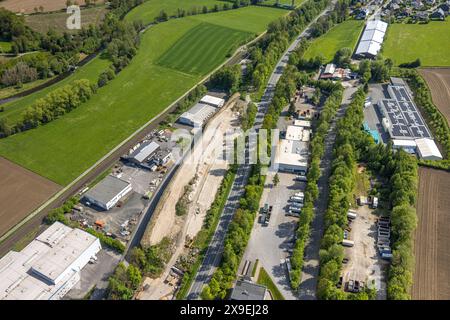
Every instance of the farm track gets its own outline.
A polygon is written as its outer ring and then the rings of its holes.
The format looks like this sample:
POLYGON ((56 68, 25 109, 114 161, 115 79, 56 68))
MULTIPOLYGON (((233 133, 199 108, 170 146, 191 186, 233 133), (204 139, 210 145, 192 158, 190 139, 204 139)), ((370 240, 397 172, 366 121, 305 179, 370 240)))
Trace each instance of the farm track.
POLYGON ((412 295, 412 299, 433 300, 450 299, 450 249, 448 245, 450 238, 450 173, 428 168, 420 168, 419 173, 419 196, 417 204, 418 226, 415 233, 415 256, 416 262, 413 280, 412 295))
POLYGON ((432 95, 432 99, 434 103, 442 114, 446 117, 449 124, 450 124, 450 68, 428 68, 424 69, 419 69, 420 75, 424 78, 428 85, 430 89, 432 95))

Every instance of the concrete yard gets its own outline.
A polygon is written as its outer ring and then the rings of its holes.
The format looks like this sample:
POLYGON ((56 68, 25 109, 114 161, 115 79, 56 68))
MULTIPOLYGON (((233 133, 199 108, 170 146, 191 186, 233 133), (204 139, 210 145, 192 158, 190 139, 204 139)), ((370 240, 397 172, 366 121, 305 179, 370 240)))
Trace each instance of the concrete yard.
POLYGON ((386 300, 386 278, 385 278, 388 262, 382 259, 378 253, 376 246, 377 228, 377 217, 367 205, 365 206, 360 206, 356 208, 357 216, 350 225, 351 229, 350 235, 350 239, 354 241, 354 247, 345 248, 345 257, 349 259, 349 262, 343 265, 342 275, 344 284, 350 280, 362 281, 368 286, 374 279, 377 291, 377 300, 386 300))
POLYGON ((258 259, 261 266, 264 267, 285 298, 289 300, 299 299, 291 289, 287 269, 283 260, 290 256, 289 250, 293 249, 295 232, 298 218, 286 216, 289 197, 295 193, 301 191, 304 187, 304 183, 294 181, 296 175, 287 173, 278 173, 280 181, 277 186, 273 186, 272 180, 274 175, 270 172, 266 179, 266 183, 260 204, 261 207, 266 203, 274 208, 268 226, 263 226, 259 221, 259 216, 258 216, 251 234, 251 236, 239 270, 243 269, 243 265, 247 259, 253 262, 258 259))

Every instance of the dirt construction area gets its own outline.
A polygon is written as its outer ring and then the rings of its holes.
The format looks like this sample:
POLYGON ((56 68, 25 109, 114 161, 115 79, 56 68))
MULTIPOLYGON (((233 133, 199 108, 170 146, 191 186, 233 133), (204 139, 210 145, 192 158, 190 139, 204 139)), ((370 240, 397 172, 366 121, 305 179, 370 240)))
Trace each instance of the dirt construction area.
POLYGON ((434 103, 440 111, 447 119, 450 125, 450 68, 431 68, 427 69, 419 69, 419 71, 422 76, 426 81, 431 91, 432 99, 434 103))
POLYGON ((145 278, 144 290, 138 295, 138 299, 149 300, 167 299, 174 293, 175 287, 168 284, 166 280, 169 275, 170 269, 175 263, 180 255, 184 252, 186 239, 191 239, 200 231, 205 216, 213 201, 228 166, 227 162, 221 159, 222 154, 223 134, 237 124, 237 115, 231 109, 232 103, 228 103, 209 123, 203 134, 202 139, 196 145, 193 151, 184 161, 166 189, 153 214, 152 219, 145 233, 141 242, 143 246, 158 244, 163 238, 167 237, 174 240, 176 249, 170 260, 164 273, 157 279, 145 278), (176 204, 183 194, 186 185, 193 181, 192 190, 189 194, 189 203, 187 213, 182 216, 176 216, 176 204))
MULTIPOLYGON (((67 7, 67 0, 7 0, 0 2, 0 6, 10 11, 18 13, 34 13, 36 7, 40 12, 39 8, 42 6, 44 12, 50 12, 59 10, 63 9, 67 7)), ((80 5, 85 5, 85 0, 75 1, 80 5)), ((97 5, 98 4, 104 1, 96 1, 97 5)))
POLYGON ((412 292, 412 299, 431 300, 446 300, 450 299, 450 189, 450 173, 443 171, 426 168, 420 168, 419 173, 419 195, 417 205, 418 225, 415 236, 415 269, 412 292))
POLYGON ((43 203, 59 190, 61 189, 61 186, 13 163, 5 159, 0 157, 0 237, 15 225, 27 216, 33 210, 43 203))

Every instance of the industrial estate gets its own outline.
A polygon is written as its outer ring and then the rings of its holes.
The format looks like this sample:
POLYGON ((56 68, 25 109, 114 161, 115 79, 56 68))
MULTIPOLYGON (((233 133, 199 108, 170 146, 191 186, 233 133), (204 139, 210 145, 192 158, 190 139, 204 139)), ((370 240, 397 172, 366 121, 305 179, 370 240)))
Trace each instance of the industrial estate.
POLYGON ((134 0, 90 1, 0 0, 0 227, 0 300, 412 300, 450 300, 450 126, 450 0, 134 0), (79 27, 69 27, 79 18, 79 27))

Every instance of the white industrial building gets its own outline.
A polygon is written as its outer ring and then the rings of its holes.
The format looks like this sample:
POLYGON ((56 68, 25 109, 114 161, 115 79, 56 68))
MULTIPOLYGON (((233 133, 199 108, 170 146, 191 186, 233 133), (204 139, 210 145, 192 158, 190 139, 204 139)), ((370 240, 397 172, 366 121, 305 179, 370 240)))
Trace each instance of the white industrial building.
POLYGON ((311 128, 311 121, 305 120, 294 120, 294 126, 298 126, 306 128, 311 128))
POLYGON ((11 251, 0 259, 0 300, 60 300, 80 279, 80 272, 86 265, 102 249, 98 238, 82 230, 68 227, 59 222, 54 223, 20 252, 11 251))
POLYGON ((289 140, 301 141, 305 142, 309 142, 311 133, 311 129, 294 125, 291 125, 287 127, 286 134, 285 138, 289 140))
POLYGON ((202 103, 198 103, 189 110, 181 115, 178 121, 180 123, 195 127, 202 127, 209 118, 217 112, 217 108, 207 104, 202 103))
POLYGON ((277 148, 275 159, 275 163, 278 167, 278 171, 291 172, 307 172, 309 153, 309 143, 301 141, 295 140, 281 139, 279 144, 277 148))
POLYGON ((305 172, 307 171, 309 155, 309 144, 311 133, 311 128, 310 130, 311 123, 308 121, 302 121, 296 120, 293 125, 289 125, 286 130, 285 139, 281 139, 277 148, 275 156, 275 164, 278 168, 279 171, 290 172, 305 172))
POLYGON ((151 157, 154 153, 160 149, 160 145, 157 143, 153 141, 148 141, 143 143, 127 157, 128 160, 135 163, 140 165, 141 164, 151 157))
POLYGON ((420 139, 416 139, 415 141, 417 145, 417 153, 420 158, 426 160, 442 160, 443 158, 437 146, 434 141, 434 140, 426 138, 422 138, 420 139))
POLYGON ((85 200, 105 210, 108 210, 116 205, 119 200, 132 191, 132 187, 130 183, 126 181, 120 179, 111 175, 109 175, 90 190, 84 195, 85 200))
POLYGON ((394 139, 392 140, 393 148, 396 149, 402 149, 407 152, 412 154, 416 152, 416 148, 417 146, 415 141, 413 140, 406 140, 398 139, 394 139))
POLYGON ((384 39, 388 24, 380 20, 372 20, 367 22, 365 29, 360 39, 358 46, 356 50, 355 55, 363 58, 372 58, 376 57, 381 48, 384 39))
POLYGON ((216 97, 209 95, 205 95, 200 101, 200 103, 207 104, 216 108, 220 108, 224 105, 225 101, 224 99, 216 97))

